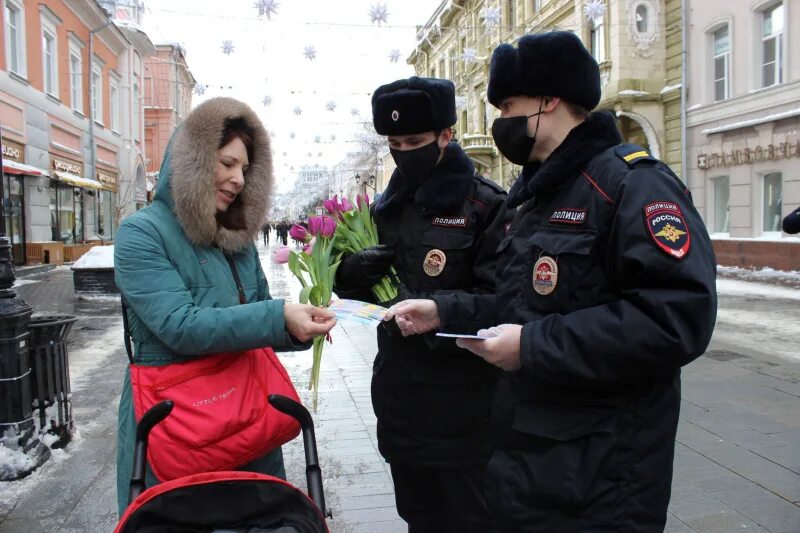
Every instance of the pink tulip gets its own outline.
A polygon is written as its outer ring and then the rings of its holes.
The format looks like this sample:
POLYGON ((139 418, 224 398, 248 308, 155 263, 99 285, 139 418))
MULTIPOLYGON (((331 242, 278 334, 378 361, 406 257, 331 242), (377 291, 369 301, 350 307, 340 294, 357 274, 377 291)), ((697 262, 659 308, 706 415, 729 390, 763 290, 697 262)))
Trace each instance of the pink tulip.
POLYGON ((302 252, 308 255, 311 255, 313 251, 313 248, 316 242, 316 237, 312 237, 309 243, 305 245, 304 246, 302 252))
POLYGON ((298 224, 294 224, 289 231, 289 235, 296 241, 306 242, 305 241, 309 235, 307 230, 302 226, 298 224))
POLYGON ((308 218, 308 232, 313 236, 318 236, 322 228, 322 216, 316 216, 308 218))
POLYGON ((342 211, 347 212, 353 210, 353 206, 352 205, 348 200, 347 198, 343 197, 341 201, 342 211))
POLYGON ((279 264, 284 264, 288 263, 289 258, 291 251, 288 246, 281 246, 274 251, 272 258, 274 263, 279 264))
POLYGON ((334 235, 336 228, 336 222, 334 218, 322 216, 322 220, 321 237, 331 237, 334 235))
POLYGON ((327 211, 330 215, 335 215, 337 211, 337 205, 334 199, 323 200, 323 206, 327 211))

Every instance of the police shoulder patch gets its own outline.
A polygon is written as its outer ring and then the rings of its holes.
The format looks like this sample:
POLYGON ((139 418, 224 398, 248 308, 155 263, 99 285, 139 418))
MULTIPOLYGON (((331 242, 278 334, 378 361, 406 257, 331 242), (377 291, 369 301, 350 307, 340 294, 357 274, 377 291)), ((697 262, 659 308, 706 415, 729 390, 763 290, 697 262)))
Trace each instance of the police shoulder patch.
POLYGON ((659 249, 671 256, 681 260, 688 254, 691 243, 690 231, 681 210, 679 205, 673 202, 662 201, 648 204, 644 206, 645 221, 650 236, 659 249))
POLYGON ((644 161, 657 162, 657 160, 653 157, 644 149, 640 146, 633 144, 626 143, 618 146, 614 149, 615 154, 623 160, 630 167, 632 167, 639 163, 644 161))

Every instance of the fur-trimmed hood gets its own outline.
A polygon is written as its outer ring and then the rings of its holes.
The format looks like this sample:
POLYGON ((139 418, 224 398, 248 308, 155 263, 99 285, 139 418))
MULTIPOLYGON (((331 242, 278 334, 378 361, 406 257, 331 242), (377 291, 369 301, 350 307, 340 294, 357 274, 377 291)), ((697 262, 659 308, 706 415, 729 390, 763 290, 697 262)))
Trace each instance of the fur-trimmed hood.
POLYGON ((184 231, 192 243, 199 246, 216 246, 231 254, 251 244, 263 224, 270 203, 273 184, 272 157, 268 133, 254 111, 244 103, 231 98, 220 97, 208 100, 193 110, 172 136, 161 167, 155 200, 164 202, 173 210, 184 231), (214 172, 218 148, 227 120, 242 118, 253 131, 253 158, 244 176, 245 184, 239 196, 229 208, 225 218, 238 221, 234 230, 221 225, 216 218, 214 172))

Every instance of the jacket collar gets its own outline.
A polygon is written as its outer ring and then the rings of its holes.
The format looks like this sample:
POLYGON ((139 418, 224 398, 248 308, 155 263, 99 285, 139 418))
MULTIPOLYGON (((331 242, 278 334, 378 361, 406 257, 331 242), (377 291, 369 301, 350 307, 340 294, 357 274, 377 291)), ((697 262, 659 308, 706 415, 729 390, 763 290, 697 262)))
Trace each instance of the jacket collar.
POLYGON ((445 149, 444 157, 436 166, 430 176, 415 188, 409 187, 407 181, 402 177, 397 169, 393 172, 388 185, 380 200, 375 207, 376 213, 385 214, 401 206, 411 199, 416 203, 436 214, 442 215, 451 214, 461 207, 465 198, 469 194, 475 170, 473 163, 466 155, 457 143, 451 141, 445 149))
POLYGON ((586 120, 571 130, 565 139, 544 162, 534 162, 526 164, 510 190, 507 202, 510 208, 517 207, 537 194, 560 187, 568 179, 599 153, 621 142, 621 137, 612 114, 606 111, 599 111, 590 114, 586 120))

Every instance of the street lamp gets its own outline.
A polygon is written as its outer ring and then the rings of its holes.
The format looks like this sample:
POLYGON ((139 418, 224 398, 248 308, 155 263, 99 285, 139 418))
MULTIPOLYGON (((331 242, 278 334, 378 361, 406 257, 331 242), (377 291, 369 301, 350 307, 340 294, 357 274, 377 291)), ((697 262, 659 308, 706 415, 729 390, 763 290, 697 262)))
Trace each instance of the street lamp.
MULTIPOLYGON (((376 178, 375 175, 369 175, 366 179, 364 183, 365 193, 366 191, 366 187, 372 188, 373 192, 376 192, 375 182, 376 178)), ((359 185, 361 181, 361 178, 359 174, 356 174, 355 177, 356 184, 359 185)))

